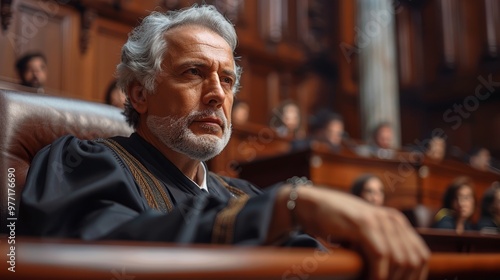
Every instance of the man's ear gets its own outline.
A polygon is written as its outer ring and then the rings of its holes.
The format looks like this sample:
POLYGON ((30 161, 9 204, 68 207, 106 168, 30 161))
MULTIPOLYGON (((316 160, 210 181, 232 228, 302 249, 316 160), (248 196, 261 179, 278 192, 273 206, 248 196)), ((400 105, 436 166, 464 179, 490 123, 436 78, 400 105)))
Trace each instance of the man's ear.
POLYGON ((129 90, 129 95, 130 103, 139 114, 142 114, 147 112, 147 92, 141 84, 136 81, 129 85, 128 92, 129 90))

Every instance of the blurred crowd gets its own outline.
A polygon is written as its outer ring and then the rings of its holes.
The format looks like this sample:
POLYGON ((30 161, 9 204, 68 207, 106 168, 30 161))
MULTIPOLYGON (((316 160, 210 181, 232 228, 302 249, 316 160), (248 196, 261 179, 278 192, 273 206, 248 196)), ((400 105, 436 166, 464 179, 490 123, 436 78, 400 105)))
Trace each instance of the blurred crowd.
MULTIPOLYGON (((398 153, 417 153, 421 158, 439 163, 445 160, 453 160, 462 162, 475 169, 485 172, 500 173, 497 161, 491 157, 490 151, 484 147, 475 147, 467 153, 456 147, 447 147, 446 134, 433 132, 423 141, 419 141, 420 145, 407 145, 400 149, 394 148, 394 129, 390 122, 382 122, 373 128, 371 139, 366 143, 350 138, 344 128, 344 122, 342 116, 330 110, 321 110, 309 117, 307 124, 303 125, 299 105, 290 100, 286 100, 273 110, 269 125, 280 137, 290 139, 292 151, 297 151, 317 146, 327 147, 332 153, 350 153, 362 157, 373 157, 383 159, 394 159, 398 153), (307 131, 303 130, 304 125, 308 127, 307 131)), ((485 192, 479 203, 474 190, 474 183, 472 179, 457 175, 456 179, 450 182, 443 196, 441 208, 436 211, 417 209, 426 213, 412 213, 416 215, 432 216, 421 226, 453 230, 459 233, 470 230, 478 230, 491 233, 500 233, 500 185, 497 181, 485 192), (480 209, 480 217, 476 224, 471 221, 476 209, 480 209)), ((380 177, 372 174, 361 174, 352 184, 351 193, 375 205, 383 206, 385 202, 386 187, 380 177)), ((238 126, 248 121, 250 107, 245 101, 238 101, 234 103, 233 114, 234 124, 238 126)))

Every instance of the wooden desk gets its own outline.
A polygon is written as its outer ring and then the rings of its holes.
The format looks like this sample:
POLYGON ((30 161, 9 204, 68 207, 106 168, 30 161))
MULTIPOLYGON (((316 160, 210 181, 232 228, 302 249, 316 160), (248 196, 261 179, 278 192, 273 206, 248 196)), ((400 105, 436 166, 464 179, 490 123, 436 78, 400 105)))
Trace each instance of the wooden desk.
POLYGON ((307 176, 317 185, 346 191, 350 191, 351 185, 356 178, 364 173, 371 173, 380 177, 387 187, 386 194, 386 205, 400 209, 412 209, 418 204, 418 196, 419 180, 417 172, 413 165, 399 160, 385 160, 373 158, 363 158, 349 154, 334 154, 327 150, 316 148, 315 149, 279 155, 271 158, 261 159, 246 163, 241 163, 239 177, 264 187, 294 176, 307 176))
MULTIPOLYGON (((310 150, 285 154, 256 160, 252 162, 242 162, 239 167, 239 177, 254 183, 262 187, 266 187, 276 182, 285 180, 293 176, 307 176, 317 185, 346 191, 350 191, 351 185, 356 178, 364 173, 371 173, 380 177, 386 186, 386 205, 402 210, 411 209, 418 205, 424 205, 432 211, 437 210, 441 207, 443 194, 450 183, 458 176, 469 176, 474 180, 476 196, 479 202, 485 190, 495 181, 500 181, 500 175, 489 172, 482 172, 474 169, 463 163, 452 161, 445 161, 438 163, 425 160, 421 162, 420 158, 410 154, 400 153, 393 159, 366 158, 347 153, 341 154, 335 154, 320 147, 316 147, 310 150)), ((476 211, 476 221, 479 211, 476 211)))
MULTIPOLYGON (((0 278, 13 280, 22 279, 60 280, 73 279, 193 279, 307 279, 354 279, 358 279, 364 269, 362 259, 356 252, 340 250, 328 254, 309 249, 258 247, 200 246, 176 246, 171 244, 139 242, 95 242, 87 243, 79 241, 57 240, 40 240, 16 238, 16 273, 7 270, 6 253, 9 249, 6 242, 0 243, 1 260, 0 271, 0 278)), ((429 279, 488 279, 500 279, 500 254, 459 254, 437 253, 431 256, 429 267, 429 279)))
POLYGON ((312 152, 310 164, 311 170, 311 179, 315 184, 328 186, 348 192, 356 178, 365 173, 370 173, 379 177, 383 182, 386 187, 385 196, 385 205, 401 209, 411 209, 418 205, 418 175, 412 163, 403 155, 399 156, 395 159, 362 158, 351 154, 334 154, 327 150, 315 148, 312 152))
MULTIPOLYGON (((424 160, 422 164, 419 167, 419 172, 421 191, 422 194, 421 203, 431 208, 438 209, 441 207, 444 193, 446 189, 455 178, 461 176, 465 176, 469 177, 473 180, 477 202, 477 206, 479 206, 482 197, 486 189, 490 187, 494 181, 500 181, 500 174, 496 174, 491 172, 485 172, 474 169, 464 163, 450 160, 445 160, 441 162, 437 162, 428 160, 424 160)), ((476 221, 479 213, 479 207, 476 207, 476 221)))
MULTIPOLYGON (((467 253, 500 253, 500 234, 485 234, 474 231, 467 231, 459 235, 451 230, 420 228, 419 228, 417 230, 429 247, 432 252, 444 252, 467 253)), ((500 266, 500 258, 498 261, 500 266)))

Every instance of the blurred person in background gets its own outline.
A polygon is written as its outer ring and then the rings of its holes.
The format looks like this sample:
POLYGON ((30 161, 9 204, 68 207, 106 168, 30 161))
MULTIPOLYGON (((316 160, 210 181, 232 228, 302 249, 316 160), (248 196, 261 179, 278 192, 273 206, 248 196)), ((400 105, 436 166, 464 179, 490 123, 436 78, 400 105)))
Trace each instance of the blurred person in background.
POLYGON ((114 106, 119 108, 123 110, 125 107, 126 100, 126 96, 124 92, 117 86, 117 81, 115 80, 113 81, 112 81, 108 87, 106 92, 105 99, 106 104, 114 106))
POLYGON ((435 161, 441 161, 444 159, 446 152, 446 142, 444 138, 437 136, 433 136, 429 142, 425 155, 428 158, 435 161))
POLYGON ((374 205, 379 206, 384 206, 385 197, 384 184, 378 176, 371 174, 365 174, 358 177, 353 183, 351 189, 351 193, 357 196, 374 205))
POLYGON ((470 220, 475 210, 476 201, 472 181, 466 177, 458 177, 450 184, 444 194, 442 208, 436 215, 434 224, 431 226, 434 228, 454 230, 456 233, 460 234, 467 230, 476 230, 470 220))
POLYGON ((356 153, 360 156, 373 156, 382 159, 391 159, 396 156, 396 152, 393 147, 394 143, 394 132, 392 126, 389 122, 382 122, 374 128, 372 135, 371 143, 368 145, 361 145, 356 148, 356 153))
POLYGON ((21 81, 21 85, 35 88, 39 89, 39 92, 43 92, 43 89, 46 84, 48 76, 47 61, 46 57, 40 52, 33 53, 28 53, 24 55, 18 59, 15 66, 19 77, 21 81))
POLYGON ((495 182, 489 189, 485 191, 482 201, 481 206, 481 217, 478 223, 478 228, 481 232, 494 233, 500 233, 500 182, 495 182))
POLYGON ((470 166, 478 170, 483 171, 490 171, 490 167, 491 157, 489 150, 483 147, 474 147, 469 154, 470 155, 469 160, 469 162, 470 166))
POLYGON ((301 115, 299 106, 295 102, 291 100, 286 100, 280 104, 277 108, 273 110, 273 115, 270 121, 270 127, 281 137, 293 139, 300 139, 305 137, 305 133, 301 129, 301 115))
POLYGON ((239 100, 235 100, 233 105, 232 114, 232 121, 233 125, 241 125, 247 123, 249 116, 249 112, 250 108, 248 104, 246 102, 239 100))
POLYGON ((310 132, 308 138, 294 140, 292 143, 292 150, 301 150, 309 148, 314 145, 322 145, 334 153, 339 153, 342 148, 342 144, 344 133, 344 124, 342 116, 327 109, 323 109, 310 118, 309 127, 310 132))

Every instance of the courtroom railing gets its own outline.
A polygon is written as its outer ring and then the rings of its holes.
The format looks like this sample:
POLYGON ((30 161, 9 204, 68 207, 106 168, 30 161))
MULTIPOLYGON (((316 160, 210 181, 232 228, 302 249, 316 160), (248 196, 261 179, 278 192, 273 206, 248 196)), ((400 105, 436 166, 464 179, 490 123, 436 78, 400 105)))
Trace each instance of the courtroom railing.
MULTIPOLYGON (((239 247, 202 245, 182 246, 159 243, 113 241, 88 243, 79 241, 55 240, 40 240, 17 238, 14 252, 5 241, 0 244, 2 259, 0 279, 48 279, 52 280, 69 279, 242 279, 363 279, 367 270, 360 255, 353 251, 337 250, 327 253, 311 249, 260 247, 239 247), (12 263, 14 268, 9 270, 12 263)), ((433 253, 429 263, 429 279, 500 279, 500 253, 483 254, 433 253)))
MULTIPOLYGON (((380 177, 386 187, 386 205, 402 210, 413 209, 419 205, 423 205, 433 210, 440 208, 443 194, 450 183, 458 176, 470 176, 475 183, 476 187, 476 195, 478 199, 482 196, 487 187, 495 181, 500 181, 500 174, 477 171, 465 164, 447 160, 440 162, 434 162, 426 160, 422 161, 420 157, 407 153, 400 153, 392 159, 382 159, 371 157, 360 157, 349 153, 335 154, 328 150, 313 147, 313 149, 277 155, 270 157, 257 159, 251 162, 241 162, 239 166, 239 177, 264 187, 294 176, 308 176, 317 185, 348 191, 356 178, 364 173, 371 173, 380 177)), ((476 213, 475 220, 478 218, 476 213)))
MULTIPOLYGON (((500 253, 500 234, 488 234, 475 231, 466 231, 460 234, 456 234, 453 230, 441 229, 419 228, 417 230, 429 247, 432 252, 446 252, 469 253, 500 253)), ((498 261, 500 267, 500 258, 498 261)))

